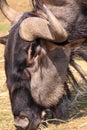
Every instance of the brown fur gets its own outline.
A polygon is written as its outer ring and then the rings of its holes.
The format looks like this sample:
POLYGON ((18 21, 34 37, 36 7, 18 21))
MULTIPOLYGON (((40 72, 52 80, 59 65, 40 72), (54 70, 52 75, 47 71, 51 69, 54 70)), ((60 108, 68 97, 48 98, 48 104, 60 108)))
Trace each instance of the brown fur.
MULTIPOLYGON (((69 51, 66 49, 62 49, 58 48, 51 51, 48 51, 45 45, 43 44, 41 44, 41 50, 40 54, 34 57, 32 57, 32 61, 32 65, 26 69, 25 69, 27 72, 27 74, 30 74, 31 78, 30 85, 31 94, 33 98, 36 102, 38 104, 45 107, 50 107, 57 104, 62 96, 63 96, 64 92, 64 86, 63 84, 66 78, 67 68, 67 67, 69 60, 68 56, 69 56, 69 51), (67 54, 68 51, 68 55, 67 54)), ((31 60, 28 59, 28 64, 31 64, 30 62, 31 60)), ((31 49, 30 47, 29 54, 30 56, 31 49)), ((28 75, 26 76, 30 77, 28 75)), ((28 58, 30 57, 29 55, 28 58)))

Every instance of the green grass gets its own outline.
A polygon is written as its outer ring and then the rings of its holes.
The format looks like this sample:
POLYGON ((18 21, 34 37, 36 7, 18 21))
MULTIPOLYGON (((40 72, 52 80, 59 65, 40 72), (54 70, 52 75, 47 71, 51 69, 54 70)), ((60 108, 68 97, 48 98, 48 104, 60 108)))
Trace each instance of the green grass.
POLYGON ((0 33, 8 31, 10 27, 8 24, 0 24, 0 33))

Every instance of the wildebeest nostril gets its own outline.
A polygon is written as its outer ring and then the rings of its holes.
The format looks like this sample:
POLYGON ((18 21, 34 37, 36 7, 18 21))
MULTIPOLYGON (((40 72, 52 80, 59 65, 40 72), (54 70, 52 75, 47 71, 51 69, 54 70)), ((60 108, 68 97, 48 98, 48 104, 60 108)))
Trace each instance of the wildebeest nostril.
POLYGON ((15 117, 14 122, 14 124, 17 129, 18 130, 26 130, 29 125, 29 119, 28 118, 23 116, 24 117, 15 117))

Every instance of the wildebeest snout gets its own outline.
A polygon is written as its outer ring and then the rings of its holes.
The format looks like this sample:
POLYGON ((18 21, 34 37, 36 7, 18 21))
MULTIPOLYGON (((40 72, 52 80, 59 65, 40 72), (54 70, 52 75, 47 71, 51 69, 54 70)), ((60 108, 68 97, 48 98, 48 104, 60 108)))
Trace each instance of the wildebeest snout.
POLYGON ((17 130, 26 130, 27 129, 29 125, 29 121, 27 117, 16 117, 14 120, 14 125, 16 126, 17 130))
POLYGON ((20 116, 18 116, 14 117, 14 124, 17 129, 18 130, 36 130, 36 129, 39 125, 41 121, 40 117, 38 116, 40 115, 37 115, 31 111, 32 112, 22 112, 21 111, 20 116))

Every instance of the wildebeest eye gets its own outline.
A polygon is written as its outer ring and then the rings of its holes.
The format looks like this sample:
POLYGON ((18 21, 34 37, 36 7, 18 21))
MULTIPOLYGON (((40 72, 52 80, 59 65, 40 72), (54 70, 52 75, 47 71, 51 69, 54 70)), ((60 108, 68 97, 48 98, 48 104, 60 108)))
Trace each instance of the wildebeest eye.
POLYGON ((30 46, 30 44, 26 43, 22 50, 23 50, 27 53, 30 46))

